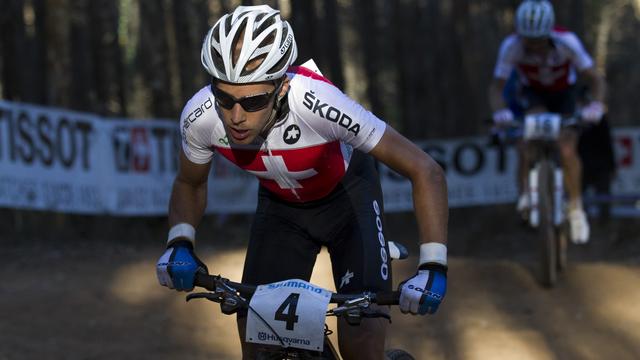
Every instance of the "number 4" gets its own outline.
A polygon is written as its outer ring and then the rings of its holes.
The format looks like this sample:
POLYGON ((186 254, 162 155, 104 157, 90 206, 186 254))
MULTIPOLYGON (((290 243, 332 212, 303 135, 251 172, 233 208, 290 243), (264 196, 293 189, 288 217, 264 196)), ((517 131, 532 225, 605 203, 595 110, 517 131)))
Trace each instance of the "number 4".
POLYGON ((296 313, 297 306, 300 294, 298 293, 291 293, 279 307, 276 311, 274 319, 277 320, 286 322, 286 330, 294 330, 294 323, 298 323, 298 317, 296 313), (286 313, 284 312, 288 307, 288 311, 286 313))

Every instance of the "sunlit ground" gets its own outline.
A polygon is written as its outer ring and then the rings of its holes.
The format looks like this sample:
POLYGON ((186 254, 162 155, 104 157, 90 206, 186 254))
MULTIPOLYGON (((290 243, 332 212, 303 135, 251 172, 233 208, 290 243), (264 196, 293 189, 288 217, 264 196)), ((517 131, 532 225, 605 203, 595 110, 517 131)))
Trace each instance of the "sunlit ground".
MULTIPOLYGON (((520 264, 507 261, 478 261, 454 258, 450 265, 448 293, 445 302, 437 315, 420 317, 404 315, 394 309, 387 347, 404 348, 420 359, 640 359, 640 267, 596 263, 571 265, 557 287, 550 291, 539 287, 528 268, 520 264)), ((181 344, 195 358, 235 359, 239 357, 239 344, 234 317, 221 314, 217 304, 203 301, 185 303, 183 293, 172 292, 157 285, 152 260, 120 267, 108 284, 109 294, 124 305, 141 308, 152 306, 163 313, 164 321, 160 321, 168 338, 181 344)), ((218 252, 204 259, 211 271, 239 281, 245 250, 218 252)), ((328 254, 323 250, 317 263, 312 282, 328 289, 333 289, 328 254)), ((396 283, 414 270, 415 259, 410 259, 394 265, 396 283)), ((327 319, 330 328, 336 330, 335 319, 327 319)), ((145 324, 133 324, 141 329, 145 324)))

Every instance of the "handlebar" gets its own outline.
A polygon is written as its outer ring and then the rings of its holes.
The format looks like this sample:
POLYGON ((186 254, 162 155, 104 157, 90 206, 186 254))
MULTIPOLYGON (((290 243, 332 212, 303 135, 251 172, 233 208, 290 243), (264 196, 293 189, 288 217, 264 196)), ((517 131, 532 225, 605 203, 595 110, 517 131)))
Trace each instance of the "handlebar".
MULTIPOLYGON (((203 273, 196 273, 193 285, 204 288, 210 291, 218 291, 222 288, 229 291, 238 293, 247 298, 251 297, 256 290, 256 286, 234 282, 219 275, 211 275, 203 273)), ((400 295, 400 291, 379 291, 381 292, 369 293, 368 292, 357 294, 344 294, 332 293, 330 303, 342 304, 348 301, 360 298, 364 295, 368 296, 371 302, 380 305, 398 305, 400 295)))
MULTIPOLYGON (((582 125, 584 122, 581 115, 580 112, 568 115, 560 115, 560 123, 562 127, 577 126, 582 125)), ((525 120, 528 115, 521 115, 516 117, 515 117, 513 121, 505 124, 503 125, 507 127, 518 128, 523 128, 525 120)), ((529 114, 533 116, 538 115, 542 115, 540 114, 529 114)), ((548 114, 554 114, 552 113, 545 113, 548 114)))
POLYGON ((568 127, 581 128, 589 124, 582 120, 581 112, 579 111, 572 114, 564 115, 557 113, 540 113, 517 116, 513 121, 499 124, 494 124, 492 119, 488 119, 492 124, 490 134, 492 137, 492 141, 498 143, 508 141, 512 141, 519 138, 525 138, 530 140, 555 141, 557 138, 561 129, 568 127))

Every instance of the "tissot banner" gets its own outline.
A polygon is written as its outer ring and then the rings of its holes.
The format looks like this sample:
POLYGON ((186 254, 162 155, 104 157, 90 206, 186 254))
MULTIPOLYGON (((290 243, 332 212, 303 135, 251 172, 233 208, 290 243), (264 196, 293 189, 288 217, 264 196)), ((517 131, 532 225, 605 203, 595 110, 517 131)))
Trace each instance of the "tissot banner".
MULTIPOLYGON (((166 215, 171 188, 177 168, 180 140, 177 121, 165 120, 140 120, 108 118, 60 109, 4 101, 0 101, 0 207, 43 210, 85 214, 138 215, 166 215)), ((516 153, 512 147, 502 148, 491 145, 485 136, 460 139, 422 141, 417 144, 441 164, 447 175, 450 206, 454 207, 512 202, 516 197, 515 175, 516 153)), ((209 183, 207 212, 213 213, 240 213, 254 211, 256 203, 257 182, 253 176, 241 171, 220 156, 215 156, 209 183)), ((640 128, 622 128, 613 130, 619 169, 614 186, 615 194, 635 194, 640 186, 640 128)), ((410 182, 381 165, 380 172, 387 211, 406 211, 412 209, 410 182)))

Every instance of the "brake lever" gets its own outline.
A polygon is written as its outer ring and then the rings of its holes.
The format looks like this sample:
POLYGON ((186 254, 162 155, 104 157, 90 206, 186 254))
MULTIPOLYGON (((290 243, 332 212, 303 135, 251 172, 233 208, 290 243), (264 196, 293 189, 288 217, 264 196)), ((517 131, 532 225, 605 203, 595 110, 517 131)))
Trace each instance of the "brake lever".
POLYGON ((345 301, 342 305, 336 307, 328 311, 328 314, 333 315, 340 315, 346 312, 349 312, 353 310, 364 309, 368 308, 371 304, 371 299, 369 295, 365 295, 365 296, 350 300, 345 301))
POLYGON ((361 312, 361 316, 365 318, 383 318, 387 319, 390 323, 392 323, 391 316, 388 314, 380 311, 364 310, 361 312))
POLYGON ((202 299, 200 298, 206 299, 213 302, 221 303, 223 300, 222 294, 217 292, 201 292, 197 293, 191 293, 186 296, 186 300, 187 302, 193 299, 202 299))

